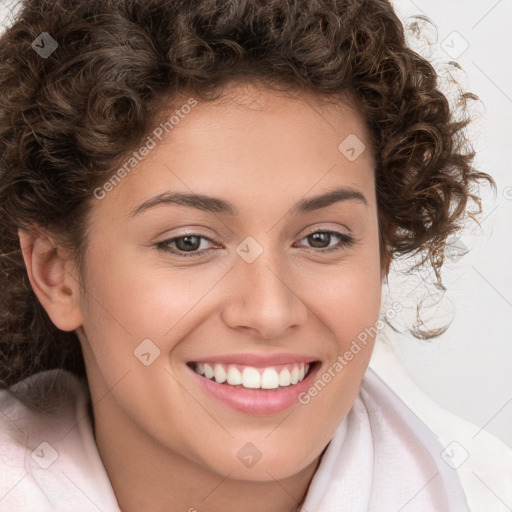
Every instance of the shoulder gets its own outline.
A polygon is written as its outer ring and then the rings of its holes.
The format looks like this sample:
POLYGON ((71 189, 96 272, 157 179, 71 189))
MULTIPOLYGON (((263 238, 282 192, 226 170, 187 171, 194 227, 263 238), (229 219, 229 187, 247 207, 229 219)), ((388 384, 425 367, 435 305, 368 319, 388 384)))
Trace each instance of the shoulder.
POLYGON ((86 404, 88 397, 87 387, 84 382, 70 372, 58 369, 41 372, 33 375, 7 389, 0 389, 0 423, 1 427, 0 438, 3 447, 9 446, 14 449, 21 443, 21 448, 25 449, 25 441, 29 437, 46 432, 50 433, 72 417, 76 416, 77 411, 86 404))
POLYGON ((413 412, 438 440, 442 448, 441 457, 449 468, 458 475, 462 485, 471 511, 506 512, 512 501, 512 449, 500 440, 480 427, 453 414, 439 405, 417 386, 404 369, 390 346, 378 341, 375 348, 375 355, 371 364, 373 370, 388 390, 395 394, 405 406, 413 412))
POLYGON ((106 505, 103 510, 118 511, 108 479, 95 444, 90 416, 88 412, 89 394, 86 382, 67 371, 55 369, 36 374, 7 389, 0 389, 0 510, 35 510, 42 511, 71 509, 79 505, 80 510, 97 510, 97 506, 106 505))
POLYGON ((23 448, 28 437, 32 438, 37 435, 49 435, 62 427, 66 423, 73 420, 85 408, 89 399, 87 385, 75 375, 67 371, 56 369, 42 372, 33 375, 7 389, 0 389, 0 412, 1 438, 3 446, 8 445, 17 446, 17 442, 23 441, 23 448))

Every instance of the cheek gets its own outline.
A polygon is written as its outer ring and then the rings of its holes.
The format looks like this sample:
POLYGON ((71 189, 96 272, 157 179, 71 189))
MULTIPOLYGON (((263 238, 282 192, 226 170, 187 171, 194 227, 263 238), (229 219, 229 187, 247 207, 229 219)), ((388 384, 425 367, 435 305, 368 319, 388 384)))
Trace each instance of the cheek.
POLYGON ((310 307, 316 307, 315 313, 318 317, 319 336, 331 341, 325 345, 326 350, 324 363, 313 384, 301 401, 309 410, 311 417, 320 425, 329 422, 333 428, 346 413, 358 391, 360 382, 369 363, 377 330, 381 301, 380 269, 376 258, 374 264, 362 265, 348 265, 316 280, 316 285, 310 293, 310 307))
POLYGON ((124 251, 115 252, 114 244, 101 254, 110 254, 107 260, 92 251, 89 255, 86 287, 87 289, 84 327, 93 350, 98 356, 108 361, 110 365, 126 366, 133 363, 133 352, 144 339, 151 339, 163 353, 169 352, 179 340, 187 336, 200 319, 211 312, 204 310, 208 302, 207 295, 217 296, 223 286, 218 282, 226 272, 225 268, 216 267, 215 269, 200 266, 175 268, 162 262, 151 266, 124 251), (217 284, 218 288, 211 294, 217 284))
POLYGON ((366 260, 361 253, 354 260, 333 268, 328 272, 316 272, 315 276, 310 276, 314 283, 304 295, 308 297, 309 305, 321 321, 325 325, 332 331, 341 350, 362 332, 376 323, 379 315, 381 303, 381 289, 380 270, 378 258, 370 254, 366 260))

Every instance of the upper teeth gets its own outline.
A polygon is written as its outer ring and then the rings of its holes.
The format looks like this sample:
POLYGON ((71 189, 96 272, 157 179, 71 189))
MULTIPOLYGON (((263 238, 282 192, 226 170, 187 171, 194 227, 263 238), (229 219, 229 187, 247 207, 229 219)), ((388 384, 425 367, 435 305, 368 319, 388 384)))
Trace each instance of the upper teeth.
POLYGON ((233 364, 225 365, 221 363, 196 363, 193 368, 198 374, 203 375, 209 379, 214 378, 217 383, 226 383, 232 385, 241 385, 246 388, 252 388, 273 389, 296 384, 303 380, 309 369, 310 364, 300 363, 282 366, 279 370, 274 367, 258 368, 247 366, 241 367, 233 364))

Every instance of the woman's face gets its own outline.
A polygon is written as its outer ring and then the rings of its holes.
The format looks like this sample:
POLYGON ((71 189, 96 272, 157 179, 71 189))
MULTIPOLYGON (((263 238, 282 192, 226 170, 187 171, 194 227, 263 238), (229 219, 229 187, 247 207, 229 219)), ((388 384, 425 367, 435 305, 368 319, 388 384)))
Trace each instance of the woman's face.
POLYGON ((381 273, 373 156, 362 144, 369 142, 360 114, 345 104, 336 109, 304 93, 293 99, 256 86, 229 87, 221 103, 183 102, 191 107, 177 107, 172 130, 155 127, 146 144, 147 156, 96 195, 90 219, 85 278, 85 293, 79 305, 83 321, 77 331, 82 344, 95 411, 95 428, 121 437, 136 433, 138 440, 194 462, 215 473, 245 480, 266 480, 290 477, 316 460, 351 407, 370 358, 373 340, 357 341, 377 321, 380 305, 381 273), (310 369, 303 382, 293 384, 302 363, 310 369), (188 195, 188 204, 171 201, 173 194, 188 195), (209 366, 217 374, 209 381, 209 366), (193 194, 208 197, 192 201, 193 194), (229 378, 233 384, 214 382, 229 378), (201 377, 192 367, 207 373, 201 377), (336 198, 327 194, 338 189, 336 198))

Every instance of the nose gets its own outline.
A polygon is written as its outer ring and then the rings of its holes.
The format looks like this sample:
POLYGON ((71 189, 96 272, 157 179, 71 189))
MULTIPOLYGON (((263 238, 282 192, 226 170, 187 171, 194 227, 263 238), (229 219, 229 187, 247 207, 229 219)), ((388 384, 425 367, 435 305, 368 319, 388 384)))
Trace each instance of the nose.
POLYGON ((308 314, 308 308, 302 300, 298 282, 294 282, 292 273, 279 256, 266 248, 261 255, 252 263, 248 263, 240 257, 235 263, 235 267, 231 273, 230 295, 224 303, 223 312, 223 321, 231 328, 246 332, 253 337, 268 340, 285 336, 288 329, 292 327, 296 328, 306 321, 308 314))

